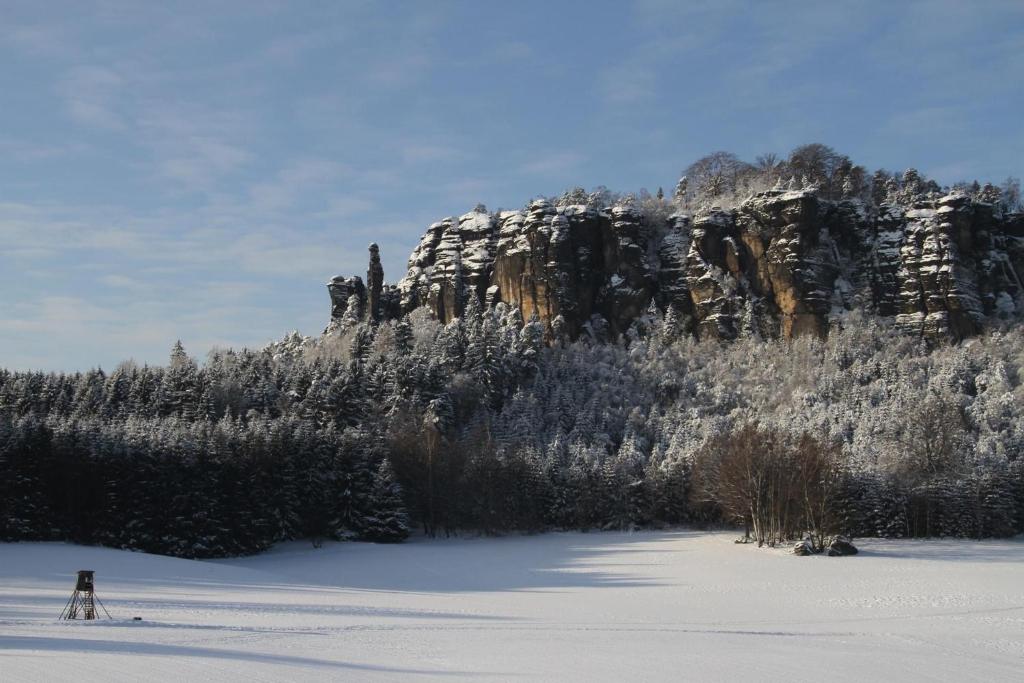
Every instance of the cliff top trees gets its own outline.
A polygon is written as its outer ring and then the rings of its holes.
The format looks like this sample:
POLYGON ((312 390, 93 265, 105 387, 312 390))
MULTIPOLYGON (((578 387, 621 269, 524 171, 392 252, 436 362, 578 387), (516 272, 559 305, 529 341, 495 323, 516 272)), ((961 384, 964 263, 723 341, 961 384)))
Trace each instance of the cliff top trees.
POLYGON ((715 152, 699 159, 684 170, 675 190, 674 197, 677 206, 684 209, 699 209, 717 205, 727 207, 741 201, 754 192, 771 189, 816 189, 822 197, 829 199, 850 199, 866 197, 869 190, 885 180, 877 174, 874 185, 863 167, 855 164, 846 156, 823 144, 814 143, 796 147, 784 161, 773 153, 762 154, 751 164, 742 160, 733 153, 722 151, 715 152))
POLYGON ((688 180, 688 185, 691 190, 710 201, 727 194, 732 194, 740 187, 743 179, 751 174, 754 170, 753 166, 741 160, 733 153, 722 151, 717 151, 699 159, 686 168, 683 174, 688 180))

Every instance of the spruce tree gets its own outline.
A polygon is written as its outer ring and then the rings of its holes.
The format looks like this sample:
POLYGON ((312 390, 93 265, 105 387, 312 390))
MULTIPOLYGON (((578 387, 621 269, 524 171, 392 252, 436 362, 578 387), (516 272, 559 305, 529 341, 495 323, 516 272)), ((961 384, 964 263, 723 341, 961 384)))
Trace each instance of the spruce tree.
POLYGON ((396 480, 389 460, 383 459, 375 473, 370 497, 371 505, 371 513, 363 520, 362 538, 376 542, 398 542, 403 540, 410 534, 409 517, 402 496, 402 490, 396 480))

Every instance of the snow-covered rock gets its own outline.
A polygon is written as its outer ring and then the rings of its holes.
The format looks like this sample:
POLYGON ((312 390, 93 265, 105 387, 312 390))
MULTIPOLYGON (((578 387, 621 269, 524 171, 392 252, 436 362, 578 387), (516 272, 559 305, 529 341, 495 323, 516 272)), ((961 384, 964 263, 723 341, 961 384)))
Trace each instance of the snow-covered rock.
POLYGON ((858 550, 854 544, 846 536, 836 536, 829 544, 827 552, 828 556, 832 557, 839 556, 849 556, 858 554, 858 550))
POLYGON ((792 551, 794 555, 801 556, 808 556, 816 554, 816 549, 811 539, 805 538, 795 543, 792 551))
POLYGON ((824 201, 814 189, 757 192, 735 209, 712 208, 693 217, 677 213, 653 222, 629 200, 603 209, 581 204, 561 206, 543 198, 532 201, 523 209, 490 214, 484 207, 431 224, 410 258, 408 270, 396 288, 384 285, 377 252, 372 251, 366 286, 358 276, 331 280, 332 318, 344 317, 351 295, 360 298, 363 317, 389 319, 426 306, 442 323, 460 315, 470 295, 489 307, 502 303, 517 306, 524 321, 536 314, 552 335, 552 321, 560 317, 560 333, 576 336, 599 315, 614 336, 625 332, 654 302, 663 310, 672 305, 690 330, 703 337, 727 339, 753 332, 767 337, 827 334, 836 317, 858 306, 895 319, 905 331, 930 338, 963 338, 982 330, 988 317, 1011 315, 1024 289, 1024 216, 1003 213, 962 193, 916 197, 911 204, 887 203, 875 208, 859 200, 824 201))

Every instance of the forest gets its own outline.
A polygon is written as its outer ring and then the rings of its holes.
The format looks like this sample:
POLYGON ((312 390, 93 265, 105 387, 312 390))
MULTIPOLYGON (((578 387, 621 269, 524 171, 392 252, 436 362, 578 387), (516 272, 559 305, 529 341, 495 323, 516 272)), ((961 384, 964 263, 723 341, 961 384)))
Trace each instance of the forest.
POLYGON ((806 532, 860 536, 1006 536, 1024 531, 1024 423, 1021 419, 1024 332, 1012 325, 961 344, 931 348, 874 318, 852 312, 826 339, 701 341, 679 332, 671 314, 649 313, 626 338, 544 344, 541 327, 501 305, 487 311, 470 304, 466 314, 443 327, 423 311, 381 325, 359 323, 311 343, 294 336, 261 350, 216 350, 200 366, 177 344, 164 368, 134 365, 70 374, 0 371, 0 536, 6 540, 61 539, 189 557, 254 553, 293 538, 400 541, 418 524, 427 534, 533 532, 551 529, 619 529, 683 524, 752 526, 757 541, 773 545, 806 532))

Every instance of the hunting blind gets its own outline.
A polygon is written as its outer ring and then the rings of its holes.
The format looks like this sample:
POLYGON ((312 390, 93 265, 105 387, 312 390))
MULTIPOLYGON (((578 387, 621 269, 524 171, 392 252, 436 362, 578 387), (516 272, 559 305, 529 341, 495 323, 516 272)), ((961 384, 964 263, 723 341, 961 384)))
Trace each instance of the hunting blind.
POLYGON ((86 620, 93 620, 97 618, 96 604, 100 607, 110 620, 111 616, 95 593, 94 570, 78 570, 75 588, 60 616, 60 620, 75 620, 80 618, 86 620))

